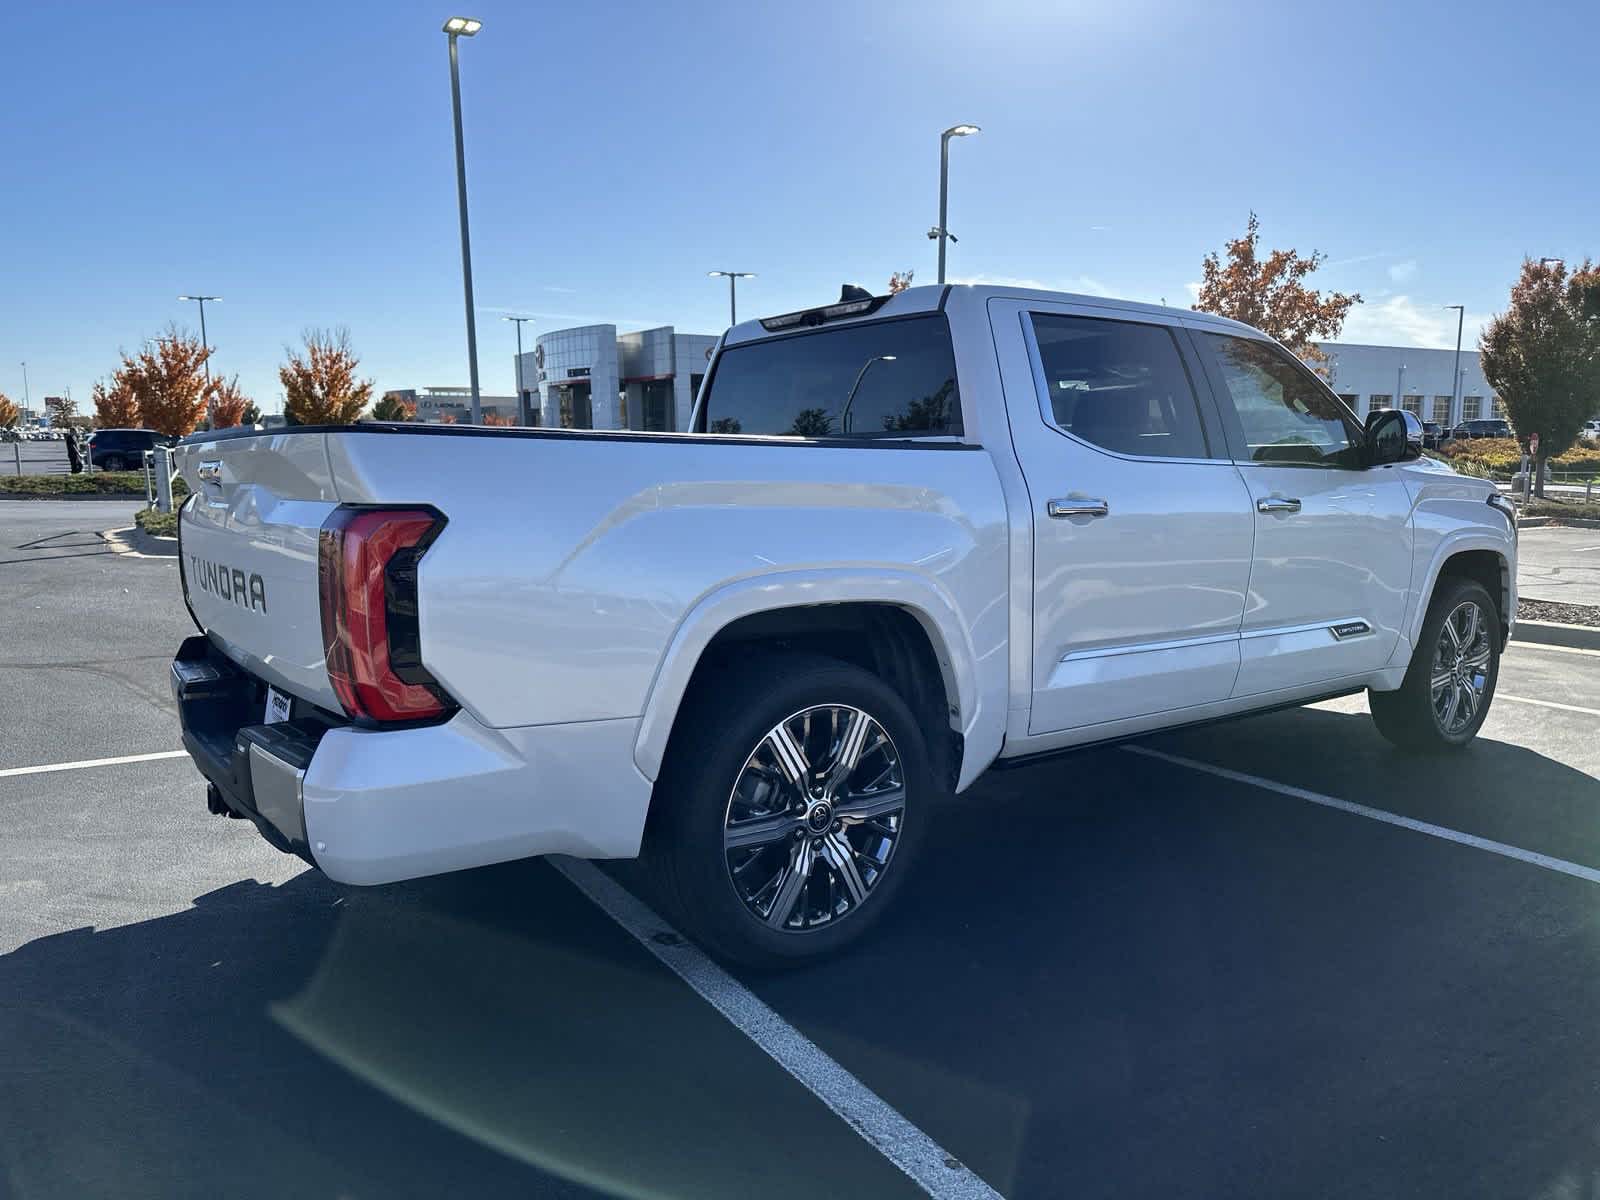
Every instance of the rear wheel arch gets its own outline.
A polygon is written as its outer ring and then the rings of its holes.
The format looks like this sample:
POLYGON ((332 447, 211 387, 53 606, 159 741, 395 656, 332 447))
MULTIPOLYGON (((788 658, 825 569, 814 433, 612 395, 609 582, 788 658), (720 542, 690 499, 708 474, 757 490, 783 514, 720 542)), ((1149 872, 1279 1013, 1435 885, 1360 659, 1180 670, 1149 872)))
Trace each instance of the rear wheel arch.
POLYGON ((975 712, 977 700, 967 647, 951 647, 953 610, 938 616, 921 606, 875 599, 753 607, 735 602, 722 613, 723 620, 686 621, 669 648, 648 697, 635 755, 637 767, 649 778, 658 778, 680 716, 697 690, 715 685, 717 675, 751 654, 789 650, 853 664, 881 678, 899 694, 916 715, 934 759, 934 775, 940 786, 953 791, 961 771, 964 747, 959 729, 975 712))

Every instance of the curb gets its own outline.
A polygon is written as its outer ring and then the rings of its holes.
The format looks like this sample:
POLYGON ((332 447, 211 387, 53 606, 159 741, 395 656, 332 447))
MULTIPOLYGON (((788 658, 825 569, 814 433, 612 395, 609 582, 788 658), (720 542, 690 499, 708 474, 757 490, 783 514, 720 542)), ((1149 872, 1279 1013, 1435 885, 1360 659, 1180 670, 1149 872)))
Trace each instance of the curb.
POLYGON ((114 553, 125 556, 150 559, 176 559, 178 552, 177 538, 164 538, 151 536, 135 525, 106 531, 99 533, 114 553))
POLYGON ((143 493, 85 493, 79 492, 55 494, 25 493, 11 493, 0 492, 0 501, 113 501, 122 502, 127 501, 144 502, 149 498, 143 493))
POLYGON ((1511 640, 1581 649, 1600 650, 1600 628, 1554 622, 1518 619, 1511 640))
POLYGON ((1537 528, 1546 526, 1591 529, 1600 529, 1600 520, 1591 518, 1544 516, 1519 519, 1518 528, 1537 528))

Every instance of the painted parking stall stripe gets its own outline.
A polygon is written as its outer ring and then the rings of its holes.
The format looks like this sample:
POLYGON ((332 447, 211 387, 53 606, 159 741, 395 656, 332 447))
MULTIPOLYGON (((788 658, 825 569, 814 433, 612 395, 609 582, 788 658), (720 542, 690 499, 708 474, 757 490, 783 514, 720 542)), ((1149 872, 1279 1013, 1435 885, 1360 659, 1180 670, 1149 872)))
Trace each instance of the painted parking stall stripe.
POLYGON ((1000 1194, 823 1051, 670 926, 651 909, 589 861, 551 855, 547 860, 583 893, 855 1131, 931 1196, 951 1200, 1000 1200, 1000 1194))
POLYGON ((189 752, 183 750, 168 751, 112 757, 12 768, 0 769, 0 778, 39 774, 187 757, 189 752))
POLYGON ((1593 883, 1600 883, 1600 870, 1500 842, 1268 779, 1142 745, 1125 745, 1124 751, 1205 773, 1227 780, 1274 792, 1308 802, 1481 850, 1593 883))
POLYGON ((1496 693, 1494 699, 1558 710, 1600 717, 1600 709, 1569 704, 1539 699, 1496 693))

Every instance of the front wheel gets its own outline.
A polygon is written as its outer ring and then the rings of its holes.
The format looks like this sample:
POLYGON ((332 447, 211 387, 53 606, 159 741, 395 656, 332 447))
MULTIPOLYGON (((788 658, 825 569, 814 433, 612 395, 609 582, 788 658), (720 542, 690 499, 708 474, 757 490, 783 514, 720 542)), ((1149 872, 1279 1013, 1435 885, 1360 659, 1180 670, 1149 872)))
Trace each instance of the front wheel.
POLYGON ((1402 686, 1394 692, 1369 692, 1370 710, 1381 734, 1395 745, 1411 751, 1432 752, 1459 748, 1472 740, 1485 720, 1496 687, 1500 654, 1500 624, 1498 608, 1483 585, 1467 579, 1443 580, 1436 590, 1402 686))
POLYGON ((649 852, 679 921, 715 954, 747 965, 771 967, 795 964, 838 951, 864 934, 883 912, 907 875, 927 824, 932 782, 923 732, 903 699, 878 676, 844 662, 788 652, 761 657, 699 686, 684 708, 654 797, 649 852))

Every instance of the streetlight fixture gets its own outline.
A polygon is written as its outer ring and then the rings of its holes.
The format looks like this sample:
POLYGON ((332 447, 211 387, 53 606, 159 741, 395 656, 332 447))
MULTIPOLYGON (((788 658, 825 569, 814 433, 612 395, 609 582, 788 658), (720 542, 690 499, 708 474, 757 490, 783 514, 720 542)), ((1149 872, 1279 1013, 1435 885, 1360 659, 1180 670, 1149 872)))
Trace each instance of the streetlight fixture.
POLYGON ((708 277, 725 277, 729 280, 730 303, 730 326, 737 324, 736 307, 736 281, 740 278, 751 278, 756 277, 756 273, 719 270, 708 271, 708 277))
POLYGON ((462 253, 470 384, 470 420, 473 425, 481 424, 481 405, 477 354, 469 230, 457 45, 458 38, 475 36, 482 26, 481 20, 464 17, 451 17, 441 26, 448 38, 453 114, 459 216, 462 253))
POLYGON ((1458 304, 1442 306, 1447 310, 1453 309, 1458 312, 1458 331, 1453 369, 1453 392, 1447 417, 1448 428, 1453 428, 1457 421, 1456 416, 1461 378, 1460 358, 1464 317, 1464 306, 1458 304))
POLYGON ((21 364, 24 386, 24 409, 25 413, 31 413, 31 399, 29 393, 29 388, 27 370, 27 365, 24 360, 21 364))
POLYGON ((526 316, 514 316, 508 315, 501 318, 505 321, 514 322, 516 326, 517 347, 516 370, 516 378, 518 394, 518 407, 519 421, 526 426, 532 424, 529 411, 526 391, 523 384, 523 370, 522 325, 534 319, 526 316))
POLYGON ((846 402, 841 412, 841 433, 850 433, 851 410, 858 391, 868 371, 878 362, 896 362, 897 355, 881 355, 869 358, 858 373, 848 394, 846 402))
POLYGON ((940 150, 939 224, 929 232, 929 238, 938 240, 938 284, 943 285, 945 281, 946 240, 957 240, 949 235, 947 224, 948 164, 948 146, 951 138, 968 136, 981 132, 980 127, 972 124, 957 124, 941 133, 940 150))
MULTIPOLYGON (((179 301, 192 301, 198 303, 203 349, 209 351, 209 347, 205 322, 205 303, 210 302, 221 302, 223 297, 212 295, 191 295, 185 294, 178 297, 179 301)), ((209 355, 203 365, 206 379, 209 383, 209 355)))

